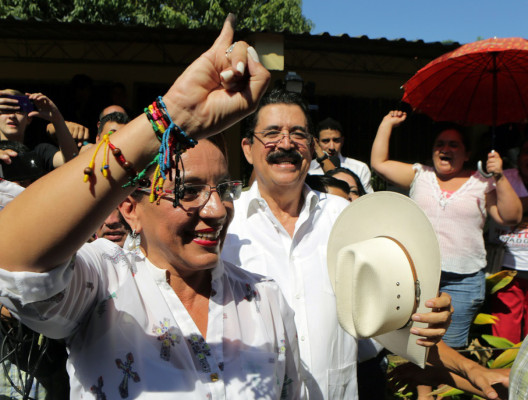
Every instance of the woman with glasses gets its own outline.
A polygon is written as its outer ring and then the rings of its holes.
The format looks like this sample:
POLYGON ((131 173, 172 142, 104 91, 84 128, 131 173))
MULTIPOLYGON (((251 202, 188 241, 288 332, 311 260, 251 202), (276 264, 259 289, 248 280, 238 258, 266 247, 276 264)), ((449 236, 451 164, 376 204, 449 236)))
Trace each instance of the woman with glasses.
POLYGON ((146 112, 111 136, 105 136, 99 150, 87 152, 33 184, 0 213, 0 228, 3 238, 0 245, 0 294, 5 305, 29 327, 50 337, 65 339, 69 350, 68 368, 72 399, 235 399, 273 399, 302 397, 297 368, 297 344, 292 312, 287 307, 276 284, 222 262, 219 255, 228 225, 233 215, 233 202, 240 194, 240 183, 229 178, 223 146, 203 138, 224 129, 254 109, 269 80, 269 74, 259 62, 255 50, 243 42, 233 43, 232 17, 229 17, 216 43, 180 76, 166 95, 147 108, 146 112), (82 244, 118 204, 122 215, 141 241, 137 250, 127 251, 104 239, 82 244), (159 168, 141 171, 154 158, 159 168))

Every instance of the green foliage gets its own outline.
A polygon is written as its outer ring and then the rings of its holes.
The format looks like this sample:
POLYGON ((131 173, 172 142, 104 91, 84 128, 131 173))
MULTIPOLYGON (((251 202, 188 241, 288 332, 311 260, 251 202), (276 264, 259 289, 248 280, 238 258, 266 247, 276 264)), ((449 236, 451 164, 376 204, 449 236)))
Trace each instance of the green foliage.
POLYGON ((516 271, 504 270, 490 276, 486 278, 486 287, 489 294, 494 294, 499 290, 509 285, 517 273, 516 271))
POLYGON ((492 360, 488 363, 489 368, 511 368, 519 351, 518 347, 513 349, 509 349, 500 354, 496 359, 492 360))
POLYGON ((302 15, 301 0, 255 0, 251 1, 237 0, 1 0, 0 5, 0 17, 15 17, 23 20, 33 18, 44 20, 57 20, 63 22, 73 22, 134 25, 138 24, 153 27, 178 28, 176 27, 220 29, 228 13, 233 11, 237 16, 237 29, 280 31, 285 30, 295 33, 309 32, 313 27, 313 23, 302 15))
POLYGON ((480 313, 474 318, 473 324, 479 325, 483 325, 494 324, 500 319, 498 317, 490 314, 480 313))
POLYGON ((496 348, 509 348, 514 346, 514 344, 506 338, 498 337, 491 335, 483 334, 482 337, 485 340, 492 346, 496 348))

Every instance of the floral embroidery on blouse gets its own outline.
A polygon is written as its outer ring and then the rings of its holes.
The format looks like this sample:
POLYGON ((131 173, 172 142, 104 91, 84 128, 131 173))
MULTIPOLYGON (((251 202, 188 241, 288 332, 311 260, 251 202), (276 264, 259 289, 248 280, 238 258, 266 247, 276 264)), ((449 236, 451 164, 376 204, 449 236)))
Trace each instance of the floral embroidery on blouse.
POLYGON ((200 365, 202 372, 209 373, 211 370, 207 357, 211 355, 210 347, 200 335, 193 334, 188 341, 200 365))
POLYGON ((120 359, 115 360, 117 367, 123 371, 124 376, 122 381, 119 387, 119 391, 121 398, 127 398, 129 393, 128 390, 128 381, 130 377, 136 383, 140 381, 140 378, 137 372, 133 371, 132 366, 134 360, 133 355, 131 352, 126 355, 126 361, 124 362, 120 359))
POLYGON ((278 350, 278 360, 284 360, 286 356, 286 343, 285 339, 281 339, 280 342, 280 344, 278 350))
POLYGON ((157 335, 157 339, 162 342, 161 343, 160 357, 164 360, 169 361, 170 359, 170 351, 171 347, 180 342, 180 336, 176 333, 180 331, 175 327, 170 325, 170 320, 166 318, 162 321, 160 321, 160 326, 154 325, 153 332, 157 335))
POLYGON ((97 307, 97 313, 100 318, 106 311, 106 307, 107 301, 113 298, 115 298, 117 297, 115 292, 113 292, 106 298, 101 301, 97 307))
POLYGON ((117 247, 114 248, 112 253, 105 253, 101 256, 105 259, 111 262, 112 264, 121 266, 129 269, 133 276, 137 272, 135 264, 130 262, 126 256, 122 248, 117 247))
POLYGON ((103 378, 101 375, 98 379, 97 384, 90 387, 90 391, 95 394, 96 398, 96 400, 106 400, 106 395, 103 391, 102 388, 104 384, 103 378))

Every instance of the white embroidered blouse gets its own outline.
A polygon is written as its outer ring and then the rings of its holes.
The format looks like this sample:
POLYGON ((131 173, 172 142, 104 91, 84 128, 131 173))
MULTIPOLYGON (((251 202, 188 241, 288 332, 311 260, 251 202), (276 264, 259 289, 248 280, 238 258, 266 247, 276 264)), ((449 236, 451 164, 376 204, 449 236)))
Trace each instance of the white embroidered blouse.
POLYGON ((298 348, 293 313, 284 300, 276 283, 220 261, 213 271, 206 341, 202 336, 178 297, 166 281, 166 272, 152 265, 140 251, 126 252, 108 240, 100 239, 81 248, 72 264, 60 266, 48 273, 8 272, 0 270, 0 300, 29 327, 52 338, 65 338, 70 353, 67 367, 70 378, 72 399, 261 399, 303 398, 298 369, 298 348))
POLYGON ((450 194, 443 192, 439 186, 436 175, 433 168, 419 164, 414 164, 415 175, 411 187, 409 195, 422 209, 430 220, 437 235, 441 252, 442 262, 442 271, 464 274, 475 273, 486 266, 486 255, 483 237, 483 227, 487 215, 486 206, 486 194, 495 188, 493 180, 484 178, 476 171, 458 190, 450 194))

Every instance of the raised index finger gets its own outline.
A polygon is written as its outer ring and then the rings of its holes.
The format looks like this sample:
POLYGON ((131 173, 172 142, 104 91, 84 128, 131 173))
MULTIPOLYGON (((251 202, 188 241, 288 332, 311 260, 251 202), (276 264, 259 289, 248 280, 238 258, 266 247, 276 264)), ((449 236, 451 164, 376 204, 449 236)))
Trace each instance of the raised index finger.
POLYGON ((235 27, 236 19, 235 15, 233 13, 229 13, 225 21, 222 29, 219 35, 210 49, 216 52, 220 52, 224 54, 226 49, 231 45, 234 37, 234 31, 235 27))

